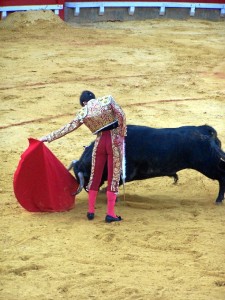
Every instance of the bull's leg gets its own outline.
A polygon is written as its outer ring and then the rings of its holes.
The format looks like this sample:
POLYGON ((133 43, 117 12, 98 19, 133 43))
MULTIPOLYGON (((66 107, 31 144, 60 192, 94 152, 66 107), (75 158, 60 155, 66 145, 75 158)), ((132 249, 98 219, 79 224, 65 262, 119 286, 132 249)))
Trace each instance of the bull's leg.
POLYGON ((173 177, 174 181, 173 184, 177 184, 179 178, 177 174, 176 173, 168 177, 173 177))
POLYGON ((177 174, 175 173, 173 176, 174 180, 174 184, 177 184, 179 178, 177 174))
POLYGON ((219 183, 219 193, 215 203, 218 204, 222 204, 223 198, 224 200, 225 188, 225 178, 224 178, 220 180, 219 183))

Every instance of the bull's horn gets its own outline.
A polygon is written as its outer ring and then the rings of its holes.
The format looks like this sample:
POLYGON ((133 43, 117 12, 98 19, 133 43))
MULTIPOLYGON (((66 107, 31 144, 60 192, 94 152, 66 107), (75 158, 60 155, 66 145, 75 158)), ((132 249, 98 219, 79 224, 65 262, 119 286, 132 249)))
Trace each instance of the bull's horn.
POLYGON ((74 167, 74 165, 77 161, 78 160, 73 160, 67 168, 68 172, 69 171, 74 167))
POLYGON ((78 190, 76 191, 76 195, 80 193, 82 190, 84 186, 84 177, 82 172, 79 172, 78 175, 80 183, 79 186, 78 190))

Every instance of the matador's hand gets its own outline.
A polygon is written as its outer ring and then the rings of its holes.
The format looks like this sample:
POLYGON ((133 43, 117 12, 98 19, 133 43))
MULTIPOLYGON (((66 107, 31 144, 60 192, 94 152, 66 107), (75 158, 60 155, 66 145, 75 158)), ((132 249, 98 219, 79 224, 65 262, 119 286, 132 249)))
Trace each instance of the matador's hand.
POLYGON ((46 136, 42 137, 38 140, 42 142, 47 142, 48 141, 46 137, 44 137, 46 136))

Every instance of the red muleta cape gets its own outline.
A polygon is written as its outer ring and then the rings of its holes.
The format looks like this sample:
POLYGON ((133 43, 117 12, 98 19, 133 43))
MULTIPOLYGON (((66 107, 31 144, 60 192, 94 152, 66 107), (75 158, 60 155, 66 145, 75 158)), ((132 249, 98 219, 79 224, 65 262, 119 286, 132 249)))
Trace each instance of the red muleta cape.
POLYGON ((79 185, 76 180, 64 166, 49 149, 45 146, 43 142, 30 138, 29 141, 29 146, 22 155, 17 168, 14 174, 13 183, 15 196, 22 207, 31 212, 60 212, 72 209, 74 206, 75 200, 75 196, 72 196, 72 193, 75 193, 79 185))

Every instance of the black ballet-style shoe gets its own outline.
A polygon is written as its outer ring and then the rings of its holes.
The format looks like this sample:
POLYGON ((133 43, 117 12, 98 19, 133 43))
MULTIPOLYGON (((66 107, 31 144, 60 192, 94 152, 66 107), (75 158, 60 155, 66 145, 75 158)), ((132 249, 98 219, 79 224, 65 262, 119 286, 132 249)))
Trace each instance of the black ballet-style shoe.
POLYGON ((88 211, 87 216, 88 220, 93 220, 94 218, 94 213, 89 213, 88 211))
POLYGON ((105 221, 107 223, 108 223, 120 221, 122 220, 121 216, 111 217, 113 216, 107 215, 106 214, 105 221))

